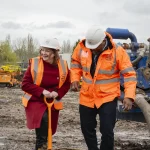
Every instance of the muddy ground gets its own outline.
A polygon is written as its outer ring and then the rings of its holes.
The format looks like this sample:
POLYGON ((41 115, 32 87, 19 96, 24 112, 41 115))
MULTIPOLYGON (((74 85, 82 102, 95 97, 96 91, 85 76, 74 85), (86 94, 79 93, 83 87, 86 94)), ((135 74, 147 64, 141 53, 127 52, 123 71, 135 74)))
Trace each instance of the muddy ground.
MULTIPOLYGON (((20 89, 0 88, 0 150, 33 150, 35 142, 35 137, 34 130, 29 130, 26 128, 26 124, 23 105, 22 107, 21 102, 21 97, 23 93, 20 89)), ((59 123, 57 132, 53 138, 53 146, 54 150, 85 150, 87 149, 82 135, 80 129, 79 121, 78 104, 78 93, 68 92, 68 94, 63 98, 64 104, 65 109, 60 112, 59 123)), ((128 121, 123 121, 119 120, 116 124, 115 131, 115 150, 150 150, 150 137, 147 129, 147 125, 144 123, 140 123, 128 121)), ((99 141, 100 141, 100 134, 101 133, 97 132, 99 141)))

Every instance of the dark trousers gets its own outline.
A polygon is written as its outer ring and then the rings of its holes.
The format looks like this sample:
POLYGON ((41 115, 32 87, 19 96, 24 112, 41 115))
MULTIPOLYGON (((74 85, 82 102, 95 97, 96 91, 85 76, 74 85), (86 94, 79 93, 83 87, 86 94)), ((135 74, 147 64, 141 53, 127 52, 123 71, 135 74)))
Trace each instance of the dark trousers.
POLYGON ((36 134, 36 148, 34 149, 38 150, 37 149, 42 147, 42 146, 47 144, 48 130, 48 113, 49 112, 45 111, 43 116, 42 119, 40 128, 36 128, 35 130, 36 134))
MULTIPOLYGON (((36 136, 36 141, 35 150, 39 150, 37 149, 42 147, 46 150, 47 150, 47 145, 48 129, 48 111, 46 110, 43 115, 41 122, 41 124, 40 128, 36 128, 35 130, 36 136)), ((55 110, 52 110, 51 113, 51 119, 52 135, 55 134, 57 128, 58 120, 59 111, 55 110)))
POLYGON ((96 130, 97 124, 96 117, 98 113, 100 120, 100 131, 102 135, 101 140, 100 150, 114 150, 114 134, 113 130, 115 125, 116 119, 116 115, 117 97, 114 101, 105 103, 99 108, 98 109, 96 108, 97 107, 91 108, 81 105, 79 107, 80 116, 81 128, 84 138, 88 148, 88 150, 99 150, 97 142, 96 130))

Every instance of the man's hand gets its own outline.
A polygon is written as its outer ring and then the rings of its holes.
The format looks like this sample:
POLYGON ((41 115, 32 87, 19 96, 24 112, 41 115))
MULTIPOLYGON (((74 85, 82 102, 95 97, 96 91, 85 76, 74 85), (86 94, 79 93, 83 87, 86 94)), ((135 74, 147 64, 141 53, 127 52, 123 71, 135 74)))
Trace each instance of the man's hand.
POLYGON ((42 94, 47 98, 52 98, 52 96, 51 92, 47 91, 48 90, 43 90, 43 93, 42 94))
POLYGON ((54 91, 51 92, 52 98, 56 98, 58 95, 58 93, 54 91))
POLYGON ((79 81, 75 81, 73 82, 72 82, 71 86, 71 90, 74 91, 79 91, 79 81))
POLYGON ((133 102, 132 101, 130 98, 124 98, 123 102, 124 110, 130 110, 132 107, 133 102))

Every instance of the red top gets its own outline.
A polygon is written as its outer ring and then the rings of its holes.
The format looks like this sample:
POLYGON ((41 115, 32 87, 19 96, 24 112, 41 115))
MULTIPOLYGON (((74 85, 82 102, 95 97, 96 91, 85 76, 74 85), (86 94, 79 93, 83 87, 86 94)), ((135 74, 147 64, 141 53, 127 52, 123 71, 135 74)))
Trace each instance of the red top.
MULTIPOLYGON (((68 91, 70 87, 70 73, 68 73, 65 83, 63 84, 61 88, 58 89, 59 81, 59 72, 58 67, 55 66, 44 61, 43 60, 44 65, 44 69, 43 78, 40 87, 34 84, 32 78, 30 65, 26 71, 22 82, 22 90, 30 94, 32 94, 32 96, 28 103, 28 106, 25 108, 27 121, 27 127, 30 129, 39 128, 43 114, 47 108, 46 104, 44 102, 42 93, 44 89, 45 89, 51 92, 52 91, 57 91, 58 93, 59 99, 61 99, 68 91)), ((52 107, 52 110, 54 110, 54 107, 52 107)), ((53 123, 53 120, 52 121, 53 123)))

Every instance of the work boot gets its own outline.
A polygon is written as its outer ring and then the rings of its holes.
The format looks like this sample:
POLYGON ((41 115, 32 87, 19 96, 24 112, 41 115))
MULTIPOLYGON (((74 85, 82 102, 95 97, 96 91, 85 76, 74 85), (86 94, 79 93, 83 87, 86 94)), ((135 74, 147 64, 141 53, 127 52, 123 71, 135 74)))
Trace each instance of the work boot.
POLYGON ((45 144, 40 148, 37 149, 39 150, 47 150, 47 144, 45 144))

